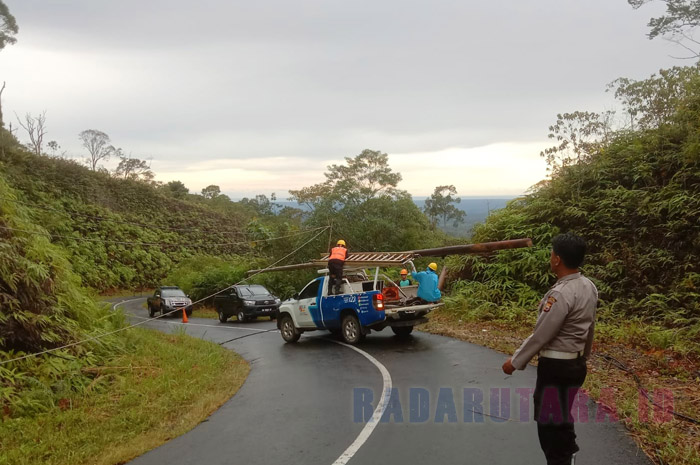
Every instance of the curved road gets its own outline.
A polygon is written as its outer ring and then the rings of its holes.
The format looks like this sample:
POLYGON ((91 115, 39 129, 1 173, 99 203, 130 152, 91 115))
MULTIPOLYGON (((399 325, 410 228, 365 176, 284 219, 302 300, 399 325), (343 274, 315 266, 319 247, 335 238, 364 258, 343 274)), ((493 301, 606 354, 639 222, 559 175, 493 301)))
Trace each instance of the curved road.
MULTIPOLYGON (((505 355, 486 348, 444 337, 419 332, 407 340, 399 340, 388 330, 372 334, 358 346, 359 352, 339 344, 326 332, 305 333, 297 344, 285 344, 272 321, 262 321, 240 324, 234 321, 221 324, 217 320, 191 318, 185 329, 189 335, 220 343, 243 356, 251 365, 250 375, 237 394, 206 420, 191 431, 133 460, 132 465, 239 464, 368 464, 401 465, 419 463, 461 464, 531 464, 544 463, 532 417, 531 393, 525 389, 534 387, 536 371, 531 366, 509 378, 500 371, 505 355), (372 417, 387 381, 371 358, 388 371, 394 390, 383 417, 367 438, 363 416, 372 417)), ((577 465, 593 464, 647 465, 651 463, 617 423, 596 421, 596 406, 588 404, 589 421, 576 424, 580 452, 577 456, 577 465)), ((123 308, 136 319, 147 317, 142 299, 121 299, 123 308)), ((142 326, 169 332, 182 327, 178 319, 157 319, 142 326)))

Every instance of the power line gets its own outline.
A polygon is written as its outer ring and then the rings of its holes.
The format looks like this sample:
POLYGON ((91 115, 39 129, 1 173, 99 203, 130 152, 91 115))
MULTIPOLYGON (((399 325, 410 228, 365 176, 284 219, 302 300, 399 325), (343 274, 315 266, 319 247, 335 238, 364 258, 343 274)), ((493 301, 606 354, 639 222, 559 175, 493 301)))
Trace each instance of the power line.
POLYGON ((666 406, 660 405, 650 396, 647 389, 643 385, 637 373, 622 363, 621 361, 610 355, 605 353, 601 354, 595 353, 595 355, 609 362, 621 370, 631 375, 635 381, 641 393, 651 404, 667 413, 669 413, 679 418, 688 422, 700 425, 700 420, 697 419, 676 411, 666 406))
MULTIPOLYGON (((92 242, 122 245, 135 245, 146 246, 169 247, 195 247, 191 244, 154 243, 150 242, 124 241, 102 239, 93 239, 82 237, 77 237, 64 235, 60 235, 42 231, 34 231, 2 226, 0 226, 0 229, 5 230, 43 236, 52 238, 67 239, 86 242, 92 242)), ((220 246, 228 246, 248 244, 252 242, 268 242, 302 235, 308 232, 312 232, 321 229, 325 229, 328 227, 318 227, 304 230, 287 235, 264 239, 252 239, 245 241, 206 244, 204 245, 213 247, 220 246)))
MULTIPOLYGON (((163 317, 175 312, 184 310, 176 309, 171 311, 116 330, 90 337, 86 339, 43 351, 26 355, 3 361, 0 361, 0 365, 35 357, 40 355, 52 353, 60 350, 72 347, 96 340, 136 327, 163 317)), ((235 286, 275 266, 295 254, 307 245, 324 233, 328 226, 326 226, 313 237, 299 247, 275 262, 248 277, 243 279, 238 282, 196 301, 191 304, 192 306, 226 291, 235 286)))

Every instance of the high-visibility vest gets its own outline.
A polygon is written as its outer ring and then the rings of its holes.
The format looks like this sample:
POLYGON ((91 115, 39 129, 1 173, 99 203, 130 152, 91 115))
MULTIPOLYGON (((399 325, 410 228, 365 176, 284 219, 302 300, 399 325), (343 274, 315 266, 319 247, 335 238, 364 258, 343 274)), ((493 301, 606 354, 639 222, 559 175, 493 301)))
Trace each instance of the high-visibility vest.
POLYGON ((330 255, 329 260, 338 260, 345 261, 347 254, 347 249, 343 247, 338 246, 333 248, 330 255))

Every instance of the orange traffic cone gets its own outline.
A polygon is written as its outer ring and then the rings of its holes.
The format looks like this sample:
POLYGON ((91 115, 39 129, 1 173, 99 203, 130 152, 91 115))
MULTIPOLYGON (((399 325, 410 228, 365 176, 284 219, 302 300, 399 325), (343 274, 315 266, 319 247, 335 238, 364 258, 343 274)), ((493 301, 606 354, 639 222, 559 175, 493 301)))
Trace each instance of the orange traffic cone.
POLYGON ((188 319, 185 307, 183 307, 182 310, 182 323, 188 323, 188 319))

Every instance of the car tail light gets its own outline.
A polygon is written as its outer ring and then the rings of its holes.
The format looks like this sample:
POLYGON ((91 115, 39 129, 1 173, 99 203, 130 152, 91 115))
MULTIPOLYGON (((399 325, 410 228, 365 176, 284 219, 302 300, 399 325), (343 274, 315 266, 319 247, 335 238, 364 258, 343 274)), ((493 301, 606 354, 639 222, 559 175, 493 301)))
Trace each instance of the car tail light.
POLYGON ((381 293, 379 294, 375 294, 373 297, 373 302, 375 309, 379 311, 383 311, 384 309, 384 297, 381 293))

